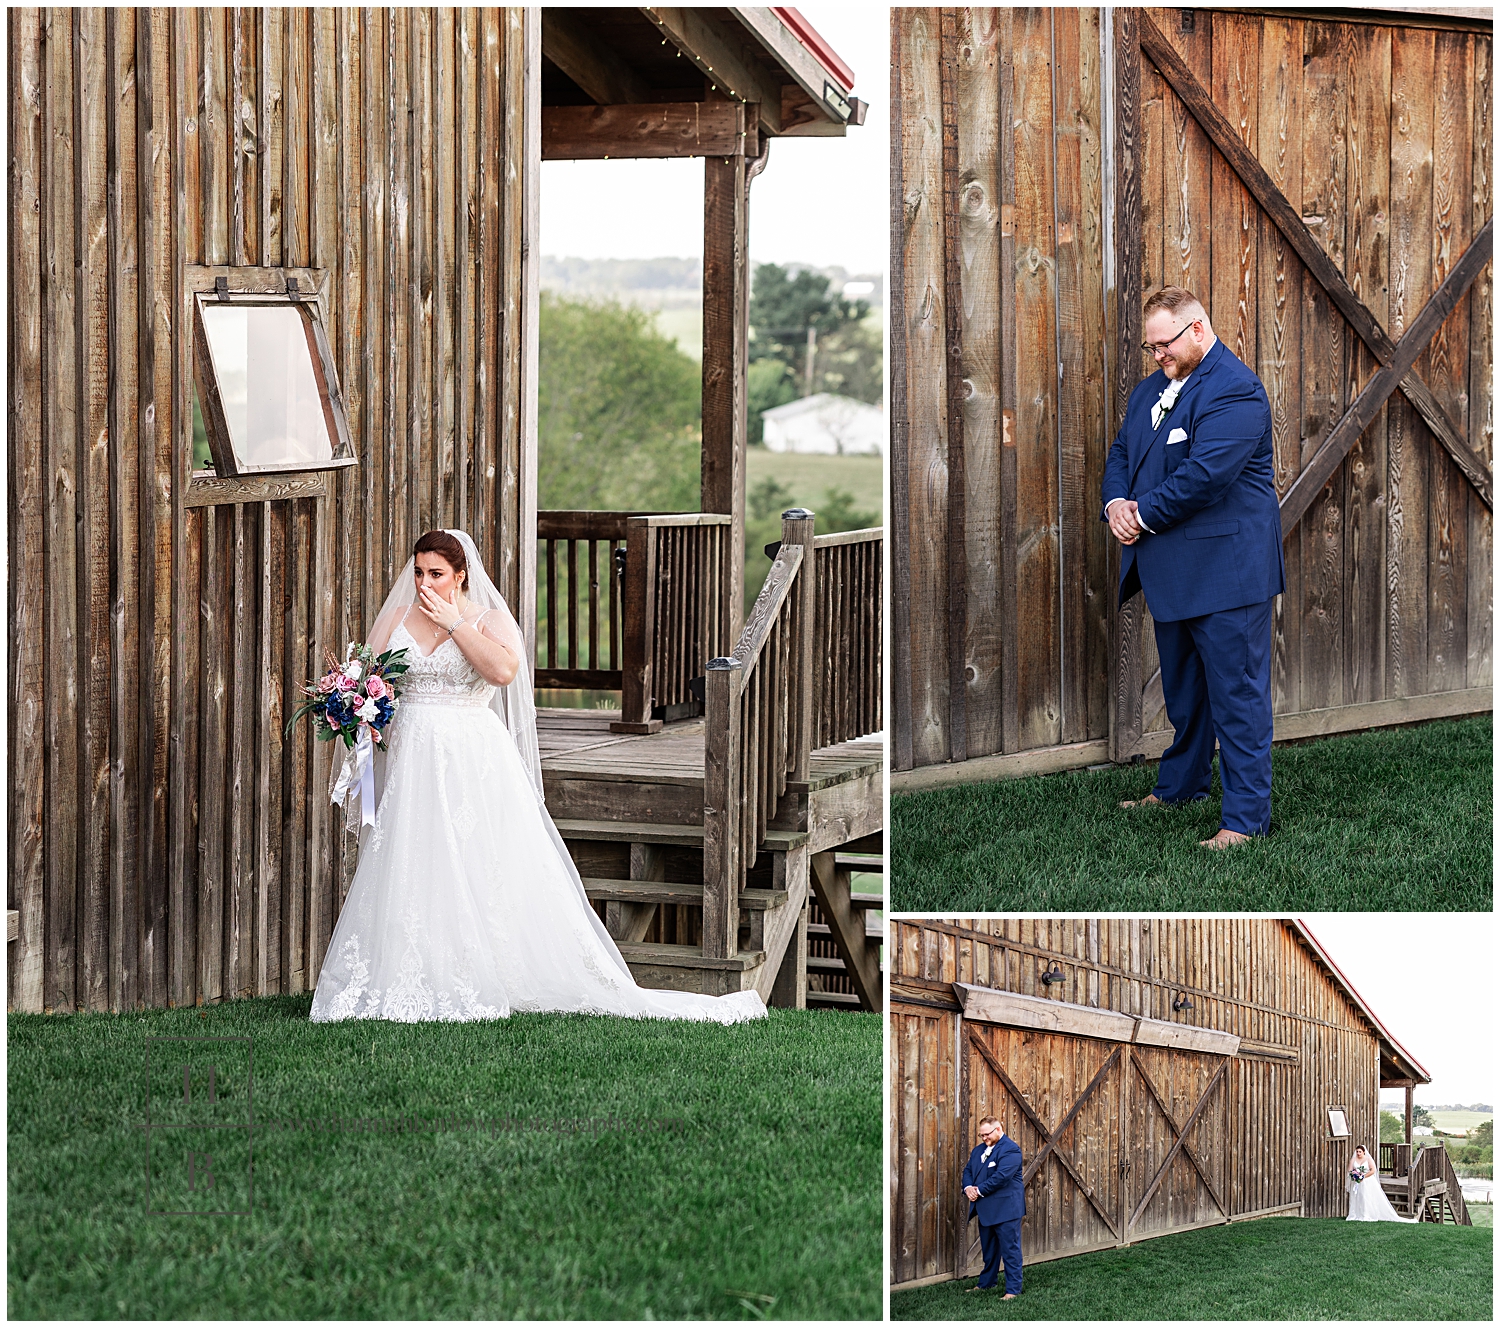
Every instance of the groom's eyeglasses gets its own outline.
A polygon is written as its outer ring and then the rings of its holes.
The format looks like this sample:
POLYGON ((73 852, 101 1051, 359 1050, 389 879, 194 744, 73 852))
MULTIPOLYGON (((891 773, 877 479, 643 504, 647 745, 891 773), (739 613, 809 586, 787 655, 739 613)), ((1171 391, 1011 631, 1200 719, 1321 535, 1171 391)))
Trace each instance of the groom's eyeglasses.
POLYGON ((1155 357, 1167 353, 1171 347, 1188 329, 1201 320, 1194 319, 1187 324, 1172 338, 1168 341, 1160 344, 1148 342, 1141 343, 1143 350, 1155 357))

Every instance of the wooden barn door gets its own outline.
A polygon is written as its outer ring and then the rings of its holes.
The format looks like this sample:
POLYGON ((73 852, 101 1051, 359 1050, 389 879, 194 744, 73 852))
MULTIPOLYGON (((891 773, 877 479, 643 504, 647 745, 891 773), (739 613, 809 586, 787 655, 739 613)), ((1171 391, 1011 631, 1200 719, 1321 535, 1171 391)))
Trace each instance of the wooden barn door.
MULTIPOLYGON (((1095 1039, 965 1022, 962 1040, 964 1130, 960 1155, 966 1161, 982 1117, 993 1114, 1022 1149, 1027 1212, 1022 1225, 1023 1258, 1029 1262, 1118 1245, 1122 1240, 1122 1082, 1127 1046, 1095 1039)), ((982 1268, 977 1222, 968 1222, 968 1201, 959 1190, 958 1277, 973 1276, 982 1268)))
POLYGON ((1124 1087, 1126 1142, 1123 1193, 1123 1241, 1228 1221, 1228 1108, 1227 1057, 1155 1047, 1127 1046, 1120 1048, 1127 1070, 1124 1087))
MULTIPOLYGON (((1491 597, 1490 38, 1457 24, 1341 23, 1242 12, 1121 8, 1113 14, 1114 205, 1119 357, 1114 428, 1132 388, 1155 367, 1140 351, 1142 300, 1165 283, 1187 286, 1203 299, 1221 341, 1263 379, 1270 402, 1288 584, 1275 609, 1272 674, 1278 737, 1489 710, 1491 597)), ((1118 761, 1158 757, 1171 738, 1149 611, 1140 595, 1112 612, 1111 758, 1118 761)))

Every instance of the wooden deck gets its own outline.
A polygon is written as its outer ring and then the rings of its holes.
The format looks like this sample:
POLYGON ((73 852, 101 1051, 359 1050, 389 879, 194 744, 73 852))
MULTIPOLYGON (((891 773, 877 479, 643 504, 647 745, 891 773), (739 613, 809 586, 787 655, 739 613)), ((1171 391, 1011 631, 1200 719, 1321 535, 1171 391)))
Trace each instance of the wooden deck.
MULTIPOLYGON (((610 733, 609 724, 620 716, 616 710, 574 710, 548 708, 538 710, 538 734, 544 777, 554 817, 586 814, 594 809, 570 805, 569 792, 582 784, 617 783, 658 789, 677 788, 684 792, 671 800, 674 811, 691 815, 692 802, 697 801, 698 813, 689 823, 701 824, 701 792, 704 777, 705 727, 702 717, 673 724, 652 735, 610 733)), ((872 796, 879 807, 883 738, 873 735, 812 751, 808 781, 790 785, 788 789, 817 804, 844 801, 843 791, 863 802, 872 796)), ((619 795, 628 801, 629 793, 622 788, 619 795)))

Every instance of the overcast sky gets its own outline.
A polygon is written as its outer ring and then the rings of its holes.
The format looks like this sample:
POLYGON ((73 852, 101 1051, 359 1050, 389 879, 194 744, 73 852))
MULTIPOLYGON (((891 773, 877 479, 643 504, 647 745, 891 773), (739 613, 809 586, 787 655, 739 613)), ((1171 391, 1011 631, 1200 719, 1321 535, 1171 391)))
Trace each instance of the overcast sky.
MULTIPOLYGON (((870 104, 865 125, 849 129, 845 138, 781 138, 772 141, 767 167, 751 187, 750 250, 752 262, 801 262, 820 267, 838 265, 853 273, 884 272, 887 266, 889 42, 888 9, 883 6, 809 3, 797 7, 855 73, 854 94, 870 104)), ((541 185, 541 252, 555 257, 636 258, 702 256, 702 160, 544 161, 541 185)))
MULTIPOLYGON (((1416 1101, 1430 1104, 1495 1102, 1493 1019, 1495 1004, 1495 927, 1492 914, 1390 914, 1326 914, 1305 916, 1302 920, 1391 1033, 1432 1076, 1432 1083, 1416 1090, 1416 1101)), ((1401 1097, 1399 1090, 1386 1090, 1385 1099, 1401 1097)))

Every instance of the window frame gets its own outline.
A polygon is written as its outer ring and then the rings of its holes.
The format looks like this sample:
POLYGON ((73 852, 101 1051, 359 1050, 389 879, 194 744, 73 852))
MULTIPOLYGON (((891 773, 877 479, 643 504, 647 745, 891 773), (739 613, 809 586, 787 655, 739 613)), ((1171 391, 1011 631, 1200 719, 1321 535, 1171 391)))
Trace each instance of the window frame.
POLYGON ((1337 1142, 1343 1142, 1352 1138, 1353 1134, 1348 1111, 1345 1106, 1338 1104, 1330 1104, 1325 1107, 1325 1121, 1328 1132, 1327 1137, 1328 1141, 1337 1142), (1342 1136, 1334 1131, 1333 1112, 1338 1112, 1342 1116, 1345 1132, 1342 1136))
POLYGON ((327 330, 327 269, 217 266, 190 268, 187 282, 192 328, 192 376, 214 464, 213 473, 191 471, 192 432, 191 409, 185 424, 185 445, 189 452, 188 468, 194 486, 217 486, 225 481, 290 482, 301 476, 320 486, 326 472, 356 467, 360 460, 353 444, 327 330), (302 314, 309 337, 310 358, 334 455, 329 460, 311 464, 299 461, 281 465, 245 466, 236 457, 220 395, 216 368, 203 317, 203 308, 219 304, 240 307, 295 308, 302 314))

